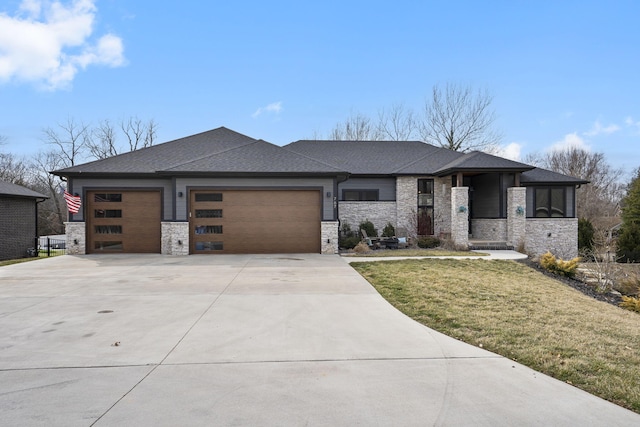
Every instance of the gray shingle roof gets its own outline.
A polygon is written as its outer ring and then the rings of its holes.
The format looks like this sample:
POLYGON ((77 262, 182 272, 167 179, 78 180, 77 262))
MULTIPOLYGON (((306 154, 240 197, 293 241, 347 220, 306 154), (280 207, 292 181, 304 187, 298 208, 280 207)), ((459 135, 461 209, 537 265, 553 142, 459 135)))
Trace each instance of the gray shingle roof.
POLYGON ((482 152, 475 151, 467 153, 447 164, 440 167, 434 174, 441 176, 461 171, 472 171, 476 172, 501 170, 503 171, 521 172, 535 168, 529 165, 507 159, 482 152))
POLYGON ((462 154, 417 141, 352 141, 300 140, 285 146, 284 148, 327 163, 353 174, 380 175, 403 174, 430 174, 445 162, 449 162, 462 154))
POLYGON ((521 184, 572 184, 576 185, 589 183, 589 181, 565 175, 544 169, 540 168, 535 168, 522 174, 520 180, 521 184))
POLYGON ((0 181, 0 195, 17 197, 26 198, 50 198, 42 194, 19 185, 3 181, 0 181))
POLYGON ((71 167, 53 172, 58 175, 95 174, 140 174, 173 173, 210 173, 214 172, 225 173, 336 173, 343 172, 334 167, 289 151, 269 143, 251 138, 223 127, 216 129, 124 154, 71 167))

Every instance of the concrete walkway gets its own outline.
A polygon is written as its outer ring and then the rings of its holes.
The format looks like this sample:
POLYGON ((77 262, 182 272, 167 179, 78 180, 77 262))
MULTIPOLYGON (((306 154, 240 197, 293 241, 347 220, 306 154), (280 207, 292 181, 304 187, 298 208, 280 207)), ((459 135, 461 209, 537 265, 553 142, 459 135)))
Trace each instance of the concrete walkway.
POLYGON ((302 426, 430 426, 511 426, 640 425, 640 416, 499 356, 454 340, 416 323, 393 308, 338 255, 261 255, 165 257, 158 255, 63 256, 0 268, 0 425, 39 426, 302 426))
POLYGON ((469 251, 481 254, 489 254, 480 256, 476 255, 463 256, 420 256, 416 257, 400 256, 392 256, 393 251, 387 251, 391 256, 372 256, 368 257, 364 256, 353 256, 349 255, 341 257, 348 263, 357 262, 369 262, 391 260, 414 259, 476 259, 493 260, 497 259, 508 260, 526 259, 528 256, 513 250, 480 250, 476 251, 469 251))

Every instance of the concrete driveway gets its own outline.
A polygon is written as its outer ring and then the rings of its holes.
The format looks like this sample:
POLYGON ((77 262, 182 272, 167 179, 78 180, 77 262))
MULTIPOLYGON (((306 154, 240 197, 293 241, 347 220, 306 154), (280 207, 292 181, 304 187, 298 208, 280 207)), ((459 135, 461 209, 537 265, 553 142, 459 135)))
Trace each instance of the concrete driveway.
POLYGON ((340 257, 323 255, 263 255, 166 257, 158 255, 106 255, 98 256, 64 256, 0 268, 0 425, 115 426, 239 425, 414 426, 639 425, 640 416, 501 357, 460 342, 423 327, 394 309, 340 257))

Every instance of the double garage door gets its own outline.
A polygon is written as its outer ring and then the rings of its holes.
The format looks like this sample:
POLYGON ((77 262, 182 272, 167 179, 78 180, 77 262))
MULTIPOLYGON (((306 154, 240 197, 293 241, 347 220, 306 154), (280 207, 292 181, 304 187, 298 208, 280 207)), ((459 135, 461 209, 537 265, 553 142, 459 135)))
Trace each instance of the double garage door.
MULTIPOLYGON (((208 190, 192 190, 189 195, 189 230, 190 254, 235 253, 320 253, 321 192, 308 190, 232 190, 228 191, 208 190)), ((161 253, 161 213, 162 199, 160 191, 101 191, 88 191, 86 199, 87 253, 161 253)))

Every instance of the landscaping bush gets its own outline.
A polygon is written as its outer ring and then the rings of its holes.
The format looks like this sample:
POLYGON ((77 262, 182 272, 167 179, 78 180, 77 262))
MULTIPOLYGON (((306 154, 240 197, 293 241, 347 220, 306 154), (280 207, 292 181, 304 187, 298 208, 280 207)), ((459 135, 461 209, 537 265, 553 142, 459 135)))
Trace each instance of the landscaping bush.
POLYGON ((362 222, 359 225, 359 229, 365 231, 369 237, 377 237, 378 233, 374 226, 372 222, 371 222, 367 220, 362 222))
POLYGON ((340 236, 339 241, 339 247, 345 249, 352 249, 357 245, 359 244, 361 240, 358 236, 353 235, 351 236, 340 236))
POLYGON ((417 239, 417 243, 418 247, 427 249, 430 248, 434 248, 439 246, 440 245, 440 241, 438 238, 430 236, 422 236, 417 239))
POLYGON ((365 253, 370 251, 370 249, 366 243, 362 242, 361 242, 357 244, 353 249, 355 253, 365 253))
POLYGON ((555 257, 554 255, 548 252, 541 256, 540 261, 540 265, 546 270, 554 274, 571 278, 575 277, 578 264, 581 258, 575 258, 571 260, 566 261, 555 257))
POLYGON ((588 219, 584 218, 580 218, 578 221, 578 247, 579 251, 589 251, 593 249, 594 243, 594 238, 595 230, 593 225, 588 219))
POLYGON ((385 237, 392 237, 396 234, 394 226, 389 222, 388 222, 384 228, 383 231, 382 236, 385 237))
POLYGON ((640 313, 640 298, 626 296, 622 296, 622 301, 619 305, 623 308, 628 310, 633 311, 640 313))
POLYGON ((638 296, 640 293, 640 279, 637 275, 632 277, 628 277, 619 281, 616 285, 616 290, 623 295, 628 296, 638 296))

